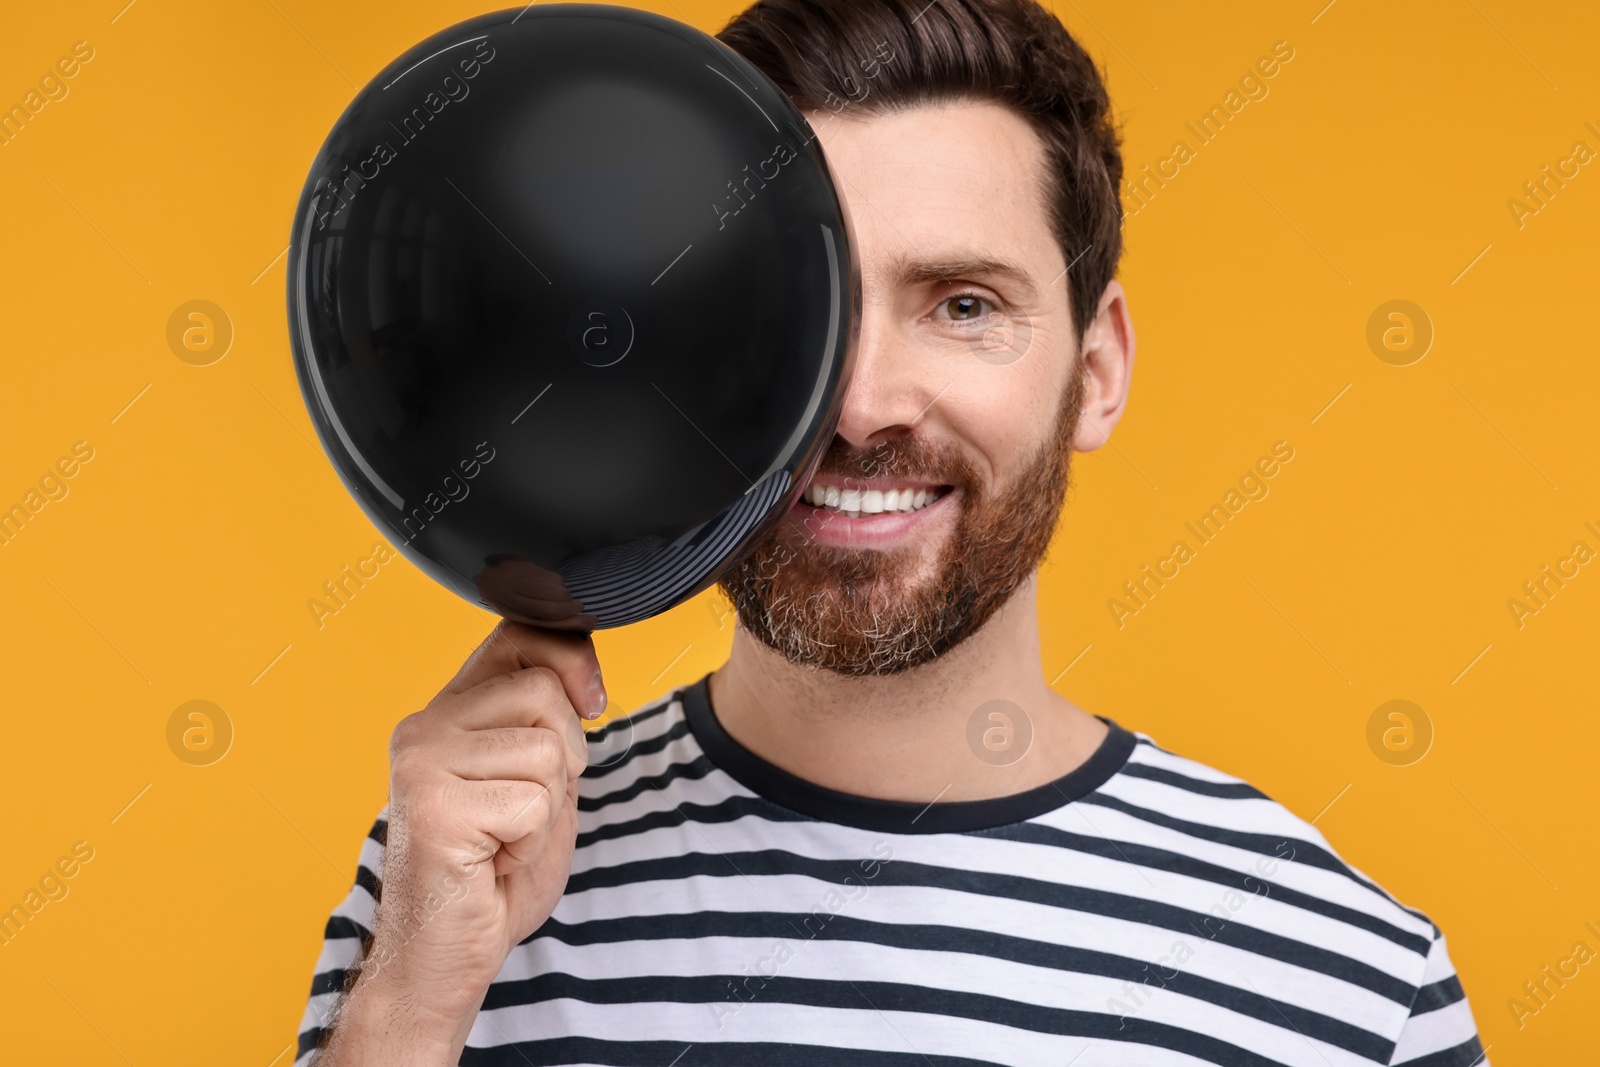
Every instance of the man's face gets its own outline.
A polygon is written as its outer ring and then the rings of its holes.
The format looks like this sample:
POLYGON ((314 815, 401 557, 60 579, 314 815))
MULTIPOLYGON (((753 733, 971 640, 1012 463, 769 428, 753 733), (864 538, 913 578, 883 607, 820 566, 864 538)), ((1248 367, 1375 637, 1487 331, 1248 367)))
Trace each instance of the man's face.
POLYGON ((1000 105, 984 103, 934 105, 872 117, 812 115, 851 217, 862 274, 863 304, 855 366, 835 437, 803 496, 773 535, 721 579, 745 628, 792 661, 852 675, 895 673, 926 662, 972 634, 1033 574, 1049 543, 1066 490, 1070 452, 1083 395, 1062 254, 1047 216, 1043 144, 1024 120, 1000 105))

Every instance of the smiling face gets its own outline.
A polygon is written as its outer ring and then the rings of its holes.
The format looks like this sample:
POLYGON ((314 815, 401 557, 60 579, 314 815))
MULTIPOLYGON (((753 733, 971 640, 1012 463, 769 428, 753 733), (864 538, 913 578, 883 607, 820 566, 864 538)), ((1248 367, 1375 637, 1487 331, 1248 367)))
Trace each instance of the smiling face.
MULTIPOLYGON (((1121 404, 1107 411, 1107 381, 1079 351, 1070 311, 1064 257, 1048 219, 1044 146, 1026 122, 1010 110, 989 102, 946 102, 858 118, 847 111, 819 125, 823 144, 851 218, 862 275, 862 309, 856 359, 835 437, 804 494, 775 533, 721 580, 747 630, 790 660, 853 675, 894 673, 926 662, 972 634, 1032 575, 1048 546, 1067 486, 1070 451, 1099 444, 1121 404), (1096 427, 1080 430, 1082 408, 1096 427)), ((1124 314, 1115 281, 1107 291, 1118 316, 1124 314)))

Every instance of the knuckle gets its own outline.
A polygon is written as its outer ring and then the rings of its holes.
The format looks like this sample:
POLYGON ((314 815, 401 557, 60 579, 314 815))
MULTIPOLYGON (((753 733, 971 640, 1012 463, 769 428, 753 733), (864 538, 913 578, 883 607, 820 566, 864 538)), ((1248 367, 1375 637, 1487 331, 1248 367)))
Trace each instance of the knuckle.
POLYGON ((392 791, 397 794, 409 792, 410 785, 418 779, 416 758, 413 749, 401 749, 391 752, 391 771, 392 791))
POLYGON ((544 728, 534 728, 529 730, 525 744, 530 765, 536 779, 541 780, 552 778, 557 770, 563 765, 565 757, 564 745, 560 738, 552 731, 544 728))
POLYGON ((550 791, 539 783, 519 783, 514 791, 514 805, 511 809, 514 816, 526 820, 536 825, 546 820, 552 799, 550 791))
POLYGON ((390 742, 391 758, 397 753, 413 746, 418 740, 423 728, 422 721, 423 712, 414 712, 404 717, 397 723, 392 732, 390 742))
POLYGON ((560 678, 552 668, 543 665, 530 668, 524 671, 521 676, 530 695, 542 700, 548 700, 561 690, 560 678))

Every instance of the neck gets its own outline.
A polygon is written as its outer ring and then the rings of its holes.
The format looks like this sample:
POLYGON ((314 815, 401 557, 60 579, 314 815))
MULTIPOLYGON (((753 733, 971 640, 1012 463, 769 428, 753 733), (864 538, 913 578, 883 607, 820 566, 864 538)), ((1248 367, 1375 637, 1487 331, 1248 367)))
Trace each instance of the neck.
POLYGON ((892 675, 853 677, 790 662, 739 627, 735 632, 732 655, 709 679, 709 696, 716 718, 734 740, 769 762, 816 785, 859 796, 921 803, 994 798, 1030 789, 1070 773, 1093 753, 1109 731, 1104 723, 1052 691, 1043 674, 1038 634, 1035 575, 978 631, 960 645, 926 664, 892 675))

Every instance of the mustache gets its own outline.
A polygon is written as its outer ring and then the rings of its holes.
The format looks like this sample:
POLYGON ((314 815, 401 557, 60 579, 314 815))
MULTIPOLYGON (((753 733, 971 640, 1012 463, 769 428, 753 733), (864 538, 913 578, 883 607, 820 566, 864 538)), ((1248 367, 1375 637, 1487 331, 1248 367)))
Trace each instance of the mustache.
POLYGON ((868 449, 858 449, 836 436, 816 468, 816 473, 836 476, 847 479, 896 478, 947 485, 961 486, 973 484, 975 469, 952 441, 939 446, 920 437, 906 436, 884 441, 868 449))

